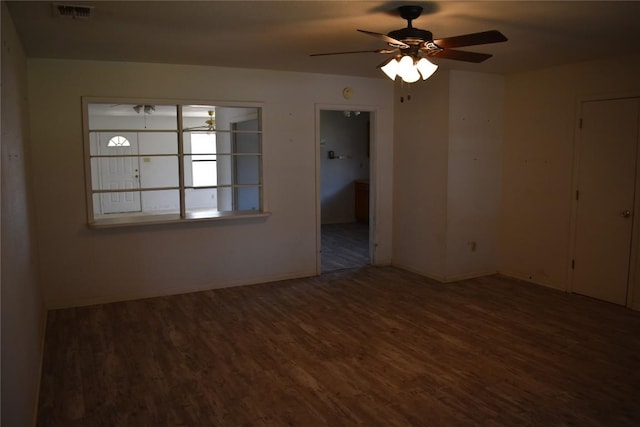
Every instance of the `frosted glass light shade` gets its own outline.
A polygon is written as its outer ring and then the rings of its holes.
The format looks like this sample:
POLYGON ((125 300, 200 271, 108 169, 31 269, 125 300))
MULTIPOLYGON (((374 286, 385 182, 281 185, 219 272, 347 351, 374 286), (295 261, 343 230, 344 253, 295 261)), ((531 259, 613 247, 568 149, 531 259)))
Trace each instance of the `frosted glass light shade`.
POLYGON ((391 80, 395 80, 396 77, 398 73, 399 64, 397 60, 398 59, 393 58, 392 59, 388 61, 385 65, 381 67, 381 69, 391 80))
POLYGON ((403 80, 407 83, 413 83, 419 80, 420 78, 420 74, 417 69, 417 68, 413 67, 407 71, 402 77, 403 80))
POLYGON ((439 67, 435 64, 431 63, 430 61, 425 58, 421 58, 416 64, 416 68, 417 68, 421 75, 423 80, 425 80, 431 76, 439 67))
POLYGON ((399 60, 398 69, 397 73, 406 81, 404 78, 406 76, 413 75, 412 71, 414 70, 414 61, 412 57, 408 55, 406 55, 399 60))

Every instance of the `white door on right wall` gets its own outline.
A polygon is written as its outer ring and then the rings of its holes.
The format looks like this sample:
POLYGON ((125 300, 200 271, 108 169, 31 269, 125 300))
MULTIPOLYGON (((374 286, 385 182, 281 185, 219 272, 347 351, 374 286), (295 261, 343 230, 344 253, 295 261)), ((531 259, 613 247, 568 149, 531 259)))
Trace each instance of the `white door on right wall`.
POLYGON ((636 177, 640 102, 637 98, 607 100, 582 102, 582 125, 579 143, 578 190, 576 194, 577 201, 572 292, 626 306, 632 239, 636 177))

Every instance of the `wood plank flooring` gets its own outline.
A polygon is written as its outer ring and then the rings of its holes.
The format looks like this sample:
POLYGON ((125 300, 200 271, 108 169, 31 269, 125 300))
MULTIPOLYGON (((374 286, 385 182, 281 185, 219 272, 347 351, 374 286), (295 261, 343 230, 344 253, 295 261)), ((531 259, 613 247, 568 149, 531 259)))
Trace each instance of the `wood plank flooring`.
POLYGON ((599 301, 495 276, 442 285, 399 269, 368 267, 342 271, 311 278, 49 312, 38 419, 38 426, 550 426, 640 426, 640 313, 599 301))
POLYGON ((365 266, 369 264, 369 225, 361 223, 346 223, 342 224, 323 224, 321 228, 322 260, 322 272, 329 272, 344 269, 356 268, 365 266))

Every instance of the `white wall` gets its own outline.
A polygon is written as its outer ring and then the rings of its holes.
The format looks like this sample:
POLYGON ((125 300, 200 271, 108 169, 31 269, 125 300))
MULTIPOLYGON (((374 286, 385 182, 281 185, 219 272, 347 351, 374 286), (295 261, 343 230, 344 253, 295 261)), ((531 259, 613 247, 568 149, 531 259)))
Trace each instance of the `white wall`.
POLYGON ((387 80, 283 72, 175 65, 32 59, 28 61, 33 159, 42 285, 48 307, 62 307, 244 284, 316 274, 316 173, 315 104, 343 105, 349 110, 349 103, 368 106, 379 113, 375 133, 375 169, 381 183, 377 187, 377 263, 389 263, 391 256, 392 144, 393 134, 392 87, 387 80), (80 97, 84 95, 97 96, 185 99, 207 101, 239 101, 263 103, 263 142, 266 209, 273 213, 264 219, 145 226, 133 228, 90 230, 86 226, 80 97), (348 86, 353 88, 353 98, 347 103, 342 97, 342 89, 348 86))
POLYGON ((394 186, 394 264, 441 281, 451 281, 463 278, 495 273, 497 269, 497 235, 500 204, 500 161, 503 95, 503 78, 497 75, 441 70, 428 80, 411 86, 409 94, 402 89, 396 92, 396 128, 394 186))
POLYGON ((320 114, 320 131, 321 144, 320 151, 321 187, 321 210, 322 224, 355 222, 355 201, 354 181, 360 179, 369 179, 369 157, 367 151, 369 140, 369 112, 364 112, 357 116, 352 113, 350 117, 346 117, 343 111, 323 110, 320 114), (328 159, 328 151, 334 151, 336 159, 328 159))
POLYGON ((42 347, 46 314, 38 284, 37 263, 34 236, 33 206, 31 201, 30 162, 27 144, 29 137, 28 129, 26 63, 24 52, 5 4, 2 1, 2 75, 1 200, 2 221, 1 228, 1 328, 1 349, 2 408, 0 424, 7 426, 23 426, 34 425, 35 420, 42 356, 42 347))
MULTIPOLYGON (((500 224, 500 245, 499 270, 503 273, 566 291, 569 283, 569 265, 573 162, 578 100, 590 97, 602 98, 640 93, 640 56, 576 64, 511 75, 506 78, 505 121, 504 129, 502 214, 500 224)), ((635 301, 637 307, 640 296, 640 286, 636 284, 635 301)))
POLYGON ((497 271, 498 244, 498 220, 500 215, 502 128, 504 89, 504 79, 501 75, 456 71, 452 71, 450 78, 447 207, 446 280, 453 280, 473 276, 492 274, 497 271))
POLYGON ((411 85, 411 99, 407 100, 407 91, 398 89, 395 95, 394 189, 393 212, 393 264, 429 277, 443 279, 445 274, 446 215, 447 195, 447 167, 449 128, 449 73, 442 71, 437 72, 427 81, 411 85))

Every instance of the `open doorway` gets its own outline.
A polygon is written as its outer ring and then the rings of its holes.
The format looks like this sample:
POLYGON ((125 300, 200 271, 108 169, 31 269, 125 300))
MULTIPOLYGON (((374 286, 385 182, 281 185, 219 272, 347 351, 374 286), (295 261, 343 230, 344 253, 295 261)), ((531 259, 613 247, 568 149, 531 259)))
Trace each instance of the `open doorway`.
POLYGON ((370 201, 369 181, 370 173, 370 113, 365 111, 320 110, 320 203, 321 273, 361 267, 370 263, 370 215, 369 211, 370 201))

